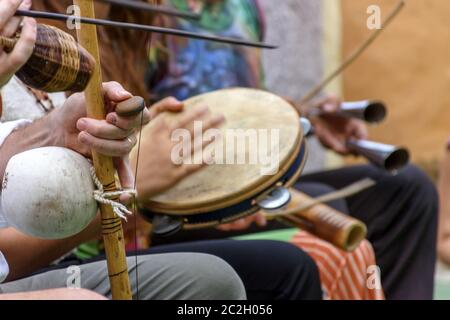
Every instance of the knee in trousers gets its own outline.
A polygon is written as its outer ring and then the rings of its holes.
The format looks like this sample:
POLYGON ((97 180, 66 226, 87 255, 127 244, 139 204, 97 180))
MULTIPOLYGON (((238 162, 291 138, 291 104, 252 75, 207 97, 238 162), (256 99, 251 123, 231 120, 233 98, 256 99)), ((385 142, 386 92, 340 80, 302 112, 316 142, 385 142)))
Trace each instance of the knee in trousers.
POLYGON ((246 300, 246 292, 242 281, 234 269, 225 261, 213 255, 201 254, 196 254, 202 258, 202 263, 200 268, 195 271, 202 275, 197 284, 210 292, 211 300, 246 300))
POLYGON ((407 190, 411 190, 411 196, 417 199, 420 199, 421 204, 423 208, 427 208, 424 213, 427 216, 422 218, 437 219, 439 198, 437 189, 435 185, 427 175, 426 173, 416 166, 410 165, 400 172, 396 178, 398 182, 403 188, 407 190))

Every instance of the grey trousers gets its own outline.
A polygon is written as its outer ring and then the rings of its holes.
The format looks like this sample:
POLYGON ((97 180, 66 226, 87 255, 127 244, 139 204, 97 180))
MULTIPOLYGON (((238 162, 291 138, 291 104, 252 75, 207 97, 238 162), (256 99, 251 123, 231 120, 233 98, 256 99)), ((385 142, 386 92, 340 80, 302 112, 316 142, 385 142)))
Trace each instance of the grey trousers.
MULTIPOLYGON (((128 259, 130 280, 134 299, 146 300, 246 300, 245 290, 241 280, 233 269, 221 259, 211 255, 192 253, 174 253, 170 254, 146 255, 137 257, 138 261, 136 270, 136 261, 134 257, 128 259), (137 281, 139 286, 139 296, 137 296, 137 281)), ((111 297, 106 261, 98 262, 51 271, 16 281, 0 284, 0 293, 13 293, 72 287, 78 283, 82 288, 94 291, 106 297, 111 297)))

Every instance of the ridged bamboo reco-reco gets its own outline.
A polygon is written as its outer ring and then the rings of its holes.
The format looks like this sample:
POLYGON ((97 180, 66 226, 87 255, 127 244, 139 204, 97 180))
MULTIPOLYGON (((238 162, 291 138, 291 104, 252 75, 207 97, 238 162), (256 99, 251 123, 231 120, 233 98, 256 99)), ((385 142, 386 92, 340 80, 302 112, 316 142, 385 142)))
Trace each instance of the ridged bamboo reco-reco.
MULTIPOLYGON (((27 62, 16 74, 19 79, 27 85, 33 88, 48 92, 60 92, 64 91, 79 92, 84 91, 93 73, 95 66, 95 59, 82 47, 77 42, 72 36, 55 27, 38 23, 37 30, 37 37, 33 52, 30 58, 27 62)), ((13 39, 0 36, 0 45, 3 46, 6 52, 12 51, 20 35, 13 39)))

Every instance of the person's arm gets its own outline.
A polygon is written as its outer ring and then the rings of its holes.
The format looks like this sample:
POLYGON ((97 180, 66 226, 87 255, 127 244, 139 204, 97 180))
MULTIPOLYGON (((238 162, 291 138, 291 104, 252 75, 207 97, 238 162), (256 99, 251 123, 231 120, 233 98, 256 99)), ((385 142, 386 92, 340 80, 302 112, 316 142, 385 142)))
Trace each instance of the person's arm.
MULTIPOLYGON (((144 118, 145 122, 152 117, 157 123, 151 133, 152 139, 148 139, 140 146, 150 156, 141 159, 140 171, 138 177, 138 189, 144 199, 175 184, 183 178, 197 170, 201 169, 202 165, 186 165, 178 166, 172 163, 170 156, 174 143, 171 139, 171 133, 178 128, 193 129, 193 121, 203 121, 205 129, 219 126, 225 119, 220 115, 212 115, 207 108, 187 111, 177 124, 169 125, 163 118, 157 116, 160 112, 171 111, 180 111, 182 107, 181 103, 172 98, 168 98, 154 105, 151 112, 147 112, 144 118)), ((32 238, 24 235, 13 229, 0 230, 0 250, 5 256, 10 266, 9 281, 25 276, 46 266, 82 243, 97 237, 101 234, 99 220, 92 223, 85 231, 71 238, 62 240, 44 240, 32 238)), ((114 123, 125 130, 130 126, 140 125, 140 120, 135 123, 120 118, 112 119, 118 116, 114 113, 110 113, 107 118, 108 122, 82 118, 88 122, 82 126, 86 131, 79 132, 74 125, 69 124, 76 122, 80 128, 79 120, 83 115, 73 116, 63 113, 65 125, 63 127, 72 133, 63 134, 65 143, 80 153, 84 153, 90 150, 86 146, 101 150, 110 155, 121 156, 129 153, 129 146, 123 145, 124 141, 110 138, 124 133, 112 127, 110 123, 114 123), (80 139, 80 135, 87 139, 84 146, 75 142, 80 139), (117 150, 122 150, 123 154, 116 154, 117 150)), ((62 143, 60 139, 54 141, 47 129, 53 132, 58 139, 62 136, 56 128, 46 128, 45 133, 37 134, 42 139, 58 145, 62 143)), ((27 143, 20 143, 21 148, 26 148, 36 144, 40 144, 39 139, 26 139, 27 143)), ((67 108, 67 112, 76 113, 80 102, 77 97, 74 102, 67 108)), ((33 124, 28 129, 37 129, 43 124, 33 124)), ((14 149, 14 140, 10 140, 11 145, 7 148, 14 149)), ((61 120, 54 120, 57 125, 61 120)))
MULTIPOLYGON (((152 120, 152 125, 146 129, 144 138, 141 142, 141 150, 145 150, 145 154, 141 152, 139 162, 136 183, 138 194, 138 200, 141 205, 145 205, 151 198, 169 189, 188 176, 202 169, 207 163, 194 164, 186 163, 176 164, 172 156, 172 152, 179 141, 173 141, 172 134, 178 130, 185 130, 190 133, 192 150, 192 154, 196 154, 199 148, 204 148, 208 145, 214 142, 214 140, 204 142, 203 146, 195 143, 194 123, 200 121, 202 124, 204 132, 212 128, 219 128, 225 121, 224 115, 218 114, 212 114, 207 106, 187 109, 176 121, 171 122, 165 117, 158 117, 159 114, 167 111, 174 112, 181 111, 183 107, 181 103, 173 98, 166 98, 153 106, 151 110, 152 120)), ((133 172, 136 170, 137 161, 132 161, 133 172)))
POLYGON ((17 9, 26 10, 31 7, 31 0, 0 0, 0 30, 2 36, 13 37, 21 24, 22 26, 20 37, 14 48, 11 52, 5 52, 1 46, 0 49, 0 87, 6 84, 10 79, 29 59, 33 51, 37 33, 36 22, 34 19, 28 18, 15 17, 14 15, 17 9))
POLYGON ((62 288, 60 289, 55 289, 39 291, 8 294, 0 294, 0 300, 107 300, 106 298, 94 292, 83 289, 76 289, 62 288))
POLYGON ((57 240, 46 240, 34 238, 23 234, 12 228, 0 229, 0 250, 3 254, 8 262, 10 271, 6 281, 12 281, 26 276, 42 268, 46 267, 78 246, 82 243, 99 237, 101 233, 101 228, 99 219, 95 219, 84 231, 77 235, 67 239, 57 240))
POLYGON ((440 210, 440 218, 438 240, 438 248, 439 258, 446 264, 450 265, 450 140, 449 145, 445 156, 441 166, 439 182, 440 210))
POLYGON ((342 155, 347 155, 351 154, 350 150, 348 149, 347 142, 349 138, 360 139, 368 139, 368 132, 366 124, 362 120, 350 118, 343 118, 335 115, 334 113, 339 109, 341 102, 337 97, 331 96, 327 96, 316 103, 311 107, 314 109, 319 109, 324 113, 319 116, 312 116, 305 111, 305 115, 309 118, 314 129, 315 134, 324 147, 328 148, 342 155))
MULTIPOLYGON (((135 139, 135 130, 141 125, 141 115, 131 118, 119 117, 114 111, 114 105, 132 96, 116 83, 106 83, 103 87, 107 106, 110 112, 106 120, 97 120, 85 118, 86 114, 84 96, 83 94, 75 94, 68 99, 63 107, 54 111, 44 118, 10 134, 0 147, 0 172, 2 176, 9 159, 16 154, 30 149, 47 146, 57 146, 69 148, 82 154, 89 155, 92 148, 104 154, 116 157, 120 159, 127 156, 134 144, 129 140, 135 139)), ((94 221, 87 229, 77 236, 68 239, 51 241, 32 238, 24 235, 13 229, 0 229, 0 250, 5 256, 10 268, 9 280, 17 279, 48 265, 82 243, 97 237, 101 234, 99 221, 94 221)), ((144 124, 150 120, 150 112, 145 109, 143 119, 144 124)), ((126 177, 129 172, 125 172, 126 177)))
MULTIPOLYGON (((12 228, 0 229, 0 250, 3 254, 8 262, 10 271, 6 280, 11 281, 26 276, 35 271, 47 266, 52 262, 69 252, 79 244, 92 239, 100 234, 100 230, 99 223, 96 221, 80 234, 68 239, 51 241, 43 240, 27 236, 12 228)), ((54 123, 51 117, 46 117, 42 119, 18 129, 12 132, 0 146, 0 176, 3 177, 6 166, 10 158, 16 154, 35 148, 50 146, 57 146, 61 144, 59 137, 55 133, 54 123)), ((0 124, 5 127, 8 123, 0 124)))

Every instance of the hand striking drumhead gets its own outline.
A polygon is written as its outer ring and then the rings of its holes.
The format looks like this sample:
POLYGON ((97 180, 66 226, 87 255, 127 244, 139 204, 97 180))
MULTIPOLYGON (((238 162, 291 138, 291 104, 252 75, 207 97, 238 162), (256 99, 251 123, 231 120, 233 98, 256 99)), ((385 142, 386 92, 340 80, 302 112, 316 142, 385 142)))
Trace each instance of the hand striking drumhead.
MULTIPOLYGON (((214 148, 223 152, 214 152, 216 164, 210 165, 182 181, 176 186, 164 193, 151 199, 146 207, 152 211, 173 214, 195 214, 223 208, 238 203, 243 199, 256 195, 276 183, 280 177, 284 175, 296 158, 303 138, 298 112, 287 101, 273 94, 263 91, 251 89, 237 88, 217 91, 192 98, 184 102, 185 109, 208 106, 213 113, 223 114, 226 119, 225 125, 220 129, 221 137, 205 153, 214 148)), ((142 139, 152 139, 147 133, 151 123, 143 130, 142 139)), ((161 115, 167 116, 174 120, 181 116, 180 114, 161 115)), ((140 157, 145 157, 146 150, 141 150, 140 157)), ((136 160, 136 156, 132 154, 132 161, 136 160)))

